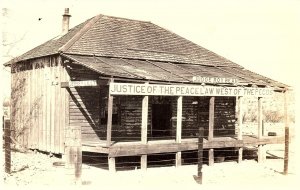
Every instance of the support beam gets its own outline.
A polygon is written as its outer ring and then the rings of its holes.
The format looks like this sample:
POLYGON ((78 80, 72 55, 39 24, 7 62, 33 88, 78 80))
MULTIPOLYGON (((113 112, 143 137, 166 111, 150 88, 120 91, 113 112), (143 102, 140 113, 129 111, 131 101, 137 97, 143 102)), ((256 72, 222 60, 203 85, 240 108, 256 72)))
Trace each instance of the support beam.
MULTIPOLYGON (((11 129, 10 120, 7 118, 3 117, 4 131, 4 141, 5 157, 5 172, 9 174, 11 173, 11 129)), ((2 155, 2 152, 1 153, 2 155)))
POLYGON ((147 144, 147 135, 148 119, 148 106, 149 98, 148 96, 144 96, 142 102, 142 118, 141 135, 141 140, 143 144, 147 144))
POLYGON ((262 135, 262 119, 263 121, 262 112, 262 108, 263 110, 262 105, 262 97, 259 97, 258 100, 258 138, 261 139, 262 135))
MULTIPOLYGON (((237 108, 238 112, 238 124, 237 128, 238 126, 237 132, 238 130, 238 140, 242 140, 243 128, 242 124, 243 118, 243 109, 242 105, 243 105, 242 103, 243 97, 238 97, 238 105, 237 103, 238 109, 237 108)), ((241 163, 243 158, 242 155, 243 157, 243 149, 244 148, 240 147, 238 149, 238 163, 241 163)))
POLYGON ((175 166, 178 167, 182 165, 182 152, 177 152, 176 155, 176 159, 175 157, 176 161, 175 166))
MULTIPOLYGON (((209 104, 209 122, 208 141, 212 141, 214 137, 213 135, 214 133, 214 113, 215 101, 215 97, 210 97, 209 104)), ((209 166, 213 165, 214 163, 214 151, 213 149, 209 149, 209 156, 208 154, 209 158, 208 158, 209 160, 209 166)))
POLYGON ((284 175, 287 175, 288 173, 289 157, 289 124, 288 109, 287 94, 287 90, 284 94, 284 107, 285 123, 285 144, 284 161, 284 172, 283 170, 284 175))
POLYGON ((115 157, 108 157, 108 160, 109 172, 114 173, 116 172, 116 170, 115 157))
POLYGON ((214 163, 214 149, 209 149, 208 151, 208 155, 209 159, 208 157, 209 161, 209 164, 207 165, 212 166, 214 163))
POLYGON ((215 97, 210 97, 209 104, 209 126, 208 139, 209 141, 213 140, 214 124, 214 113, 215 101, 215 97))
MULTIPOLYGON (((178 96, 177 103, 177 118, 176 122, 177 120, 176 129, 176 143, 181 143, 182 133, 182 102, 183 98, 181 95, 179 98, 178 96)), ((177 167, 181 166, 182 162, 181 161, 182 157, 181 159, 181 152, 177 152, 176 155, 176 167, 177 167)))
POLYGON ((238 133, 238 140, 242 140, 243 128, 242 124, 243 118, 243 110, 242 103, 243 97, 238 97, 238 119, 237 117, 238 121, 238 127, 237 125, 238 129, 237 131, 238 133))
POLYGON ((142 155, 141 158, 141 169, 145 171, 146 169, 147 171, 147 155, 142 155))
MULTIPOLYGON (((147 138, 148 116, 148 108, 149 98, 148 96, 144 96, 142 102, 142 118, 141 135, 141 140, 142 144, 147 144, 147 138)), ((141 168, 142 170, 146 170, 147 168, 147 155, 142 155, 141 158, 141 168)))
MULTIPOLYGON (((262 137, 262 122, 263 118, 262 111, 263 110, 262 105, 262 97, 258 97, 258 139, 260 140, 262 137)), ((266 155, 265 152, 265 148, 263 146, 265 145, 258 145, 258 163, 264 162, 265 160, 266 155)))
MULTIPOLYGON (((112 128, 112 120, 113 104, 113 95, 112 97, 108 91, 108 109, 107 124, 107 146, 110 146, 111 144, 112 128)), ((113 82, 113 80, 112 78, 110 82, 113 82)))
POLYGON ((82 148, 81 131, 81 127, 79 126, 70 126, 66 131, 65 143, 66 163, 65 167, 66 167, 68 176, 71 176, 72 182, 74 178, 75 184, 81 184, 82 164, 82 148))
POLYGON ((194 175, 194 179, 195 179, 197 183, 202 184, 202 173, 203 157, 203 145, 204 131, 203 127, 199 127, 198 144, 198 167, 197 176, 194 175))
POLYGON ((244 148, 240 147, 238 149, 238 163, 241 163, 243 159, 243 149, 244 148))

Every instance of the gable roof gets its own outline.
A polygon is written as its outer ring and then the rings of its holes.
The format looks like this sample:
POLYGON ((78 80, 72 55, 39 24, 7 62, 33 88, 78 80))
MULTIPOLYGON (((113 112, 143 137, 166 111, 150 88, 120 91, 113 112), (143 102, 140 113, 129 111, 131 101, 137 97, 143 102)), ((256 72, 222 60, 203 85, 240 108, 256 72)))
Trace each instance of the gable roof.
POLYGON ((35 48, 18 57, 14 62, 61 53, 75 54, 80 55, 89 55, 113 57, 160 61, 165 61, 181 63, 188 63, 205 65, 218 66, 240 67, 239 65, 232 62, 172 32, 162 28, 150 22, 139 21, 102 15, 98 15, 73 28, 65 35, 54 38, 35 48))

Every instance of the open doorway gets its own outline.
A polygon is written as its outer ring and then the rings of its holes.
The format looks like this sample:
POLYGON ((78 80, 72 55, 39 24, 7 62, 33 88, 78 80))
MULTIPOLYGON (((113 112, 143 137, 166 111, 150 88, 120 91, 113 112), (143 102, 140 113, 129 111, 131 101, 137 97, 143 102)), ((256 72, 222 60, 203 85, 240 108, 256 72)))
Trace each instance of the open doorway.
POLYGON ((172 116, 171 109, 171 105, 169 104, 152 104, 152 137, 154 137, 154 139, 164 139, 168 137, 171 137, 171 114, 172 116))

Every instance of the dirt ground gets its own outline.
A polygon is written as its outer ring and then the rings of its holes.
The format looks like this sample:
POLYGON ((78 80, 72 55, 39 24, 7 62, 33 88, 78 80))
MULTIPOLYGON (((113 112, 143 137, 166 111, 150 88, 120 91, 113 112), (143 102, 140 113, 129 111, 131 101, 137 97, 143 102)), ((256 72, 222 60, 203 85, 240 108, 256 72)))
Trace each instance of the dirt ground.
MULTIPOLYGON (((197 165, 189 165, 176 168, 174 166, 170 167, 150 168, 146 171, 137 170, 119 171, 113 174, 109 173, 106 169, 83 164, 82 179, 82 187, 108 187, 111 189, 129 188, 131 189, 143 187, 143 189, 159 187, 187 187, 190 189, 197 189, 202 187, 209 188, 225 187, 227 186, 232 188, 243 187, 243 189, 261 187, 273 189, 287 189, 291 188, 296 184, 297 172, 294 142, 291 146, 289 173, 287 176, 282 175, 283 167, 283 161, 284 145, 267 145, 268 159, 263 163, 258 163, 254 160, 244 160, 239 164, 233 161, 220 163, 216 163, 212 166, 203 165, 203 184, 199 185, 194 181, 193 177, 197 172, 197 165)), ((28 186, 26 187, 37 186, 46 186, 50 187, 57 186, 66 186, 72 184, 72 176, 68 175, 68 171, 62 166, 54 166, 53 163, 62 161, 61 159, 37 152, 30 151, 26 153, 12 152, 12 174, 4 174, 4 183, 5 187, 28 186)))
MULTIPOLYGON (((284 146, 283 144, 266 145, 267 155, 267 160, 263 163, 257 163, 257 161, 252 159, 247 160, 245 159, 239 164, 235 161, 227 161, 220 163, 216 163, 212 166, 204 165, 202 170, 203 174, 203 184, 200 185, 195 182, 193 175, 197 174, 197 164, 187 165, 176 168, 173 166, 148 168, 146 172, 138 169, 119 171, 113 174, 108 172, 108 170, 102 167, 94 166, 84 162, 82 168, 82 185, 78 186, 72 186, 72 188, 121 189, 134 189, 173 188, 200 189, 198 188, 211 189, 236 189, 240 188, 247 189, 251 189, 255 188, 262 189, 294 189, 299 180, 299 164, 296 162, 299 158, 296 153, 296 148, 298 143, 294 137, 290 146, 289 175, 282 175, 283 168, 284 146)), ((52 163, 62 162, 62 159, 39 152, 29 151, 25 153, 17 152, 12 152, 12 174, 3 173, 3 184, 5 188, 24 188, 32 189, 32 187, 70 187, 70 185, 74 185, 72 172, 61 165, 56 166, 52 163)))

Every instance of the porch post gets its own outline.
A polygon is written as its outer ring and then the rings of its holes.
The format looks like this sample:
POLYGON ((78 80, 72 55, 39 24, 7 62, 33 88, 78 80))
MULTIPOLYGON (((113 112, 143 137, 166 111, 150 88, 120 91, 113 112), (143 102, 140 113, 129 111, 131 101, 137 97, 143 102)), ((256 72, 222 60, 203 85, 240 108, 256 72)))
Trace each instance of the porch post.
MULTIPOLYGON (((260 141, 262 137, 262 122, 263 118, 262 111, 263 107, 262 109, 262 97, 258 97, 258 141, 260 141)), ((259 144, 258 147, 258 162, 260 163, 264 161, 265 159, 266 154, 265 156, 265 154, 264 145, 259 144)))
MULTIPOLYGON (((107 137, 106 141, 107 143, 107 147, 110 147, 111 145, 112 128, 112 120, 113 104, 113 96, 110 95, 110 92, 108 92, 108 108, 107 125, 107 137)), ((116 171, 115 162, 115 158, 113 157, 108 157, 108 162, 109 170, 110 172, 114 172, 116 171)), ((111 79, 109 83, 109 84, 113 82, 113 79, 111 79)))
MULTIPOLYGON (((238 126, 238 140, 243 140, 242 133, 243 135, 243 129, 242 131, 243 127, 242 125, 243 117, 243 106, 242 108, 243 104, 242 103, 243 97, 238 97, 238 124, 237 128, 238 126)), ((239 147, 238 150, 238 163, 241 163, 242 162, 243 148, 244 147, 239 147)))
MULTIPOLYGON (((181 143, 182 129, 182 103, 183 97, 181 96, 180 95, 177 99, 177 116, 176 133, 176 143, 181 143)), ((176 167, 181 166, 182 162, 181 164, 181 152, 177 152, 176 155, 176 167)))
POLYGON ((112 120, 113 104, 113 96, 110 95, 110 93, 108 93, 108 108, 107 123, 107 146, 110 146, 111 144, 112 128, 112 120))
MULTIPOLYGON (((148 117, 148 106, 149 98, 148 96, 144 96, 142 102, 142 118, 141 135, 141 140, 142 144, 147 144, 147 135, 148 117)), ((147 155, 142 155, 141 158, 141 168, 142 170, 146 170, 147 168, 147 155)))
MULTIPOLYGON (((215 97, 210 97, 209 104, 209 126, 208 137, 208 141, 214 140, 213 139, 214 122, 214 113, 215 101, 215 97)), ((214 151, 213 149, 209 149, 209 164, 210 166, 214 164, 214 151)))

